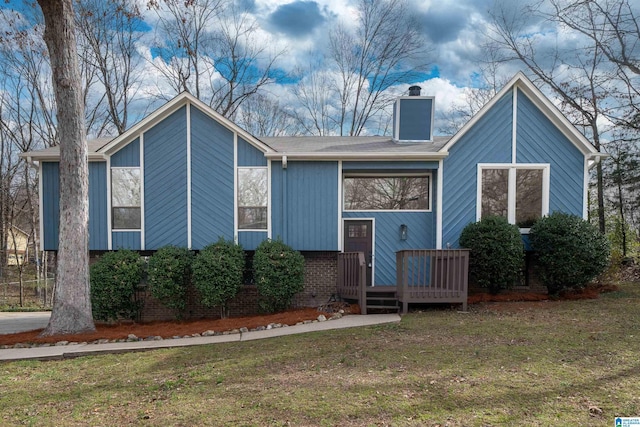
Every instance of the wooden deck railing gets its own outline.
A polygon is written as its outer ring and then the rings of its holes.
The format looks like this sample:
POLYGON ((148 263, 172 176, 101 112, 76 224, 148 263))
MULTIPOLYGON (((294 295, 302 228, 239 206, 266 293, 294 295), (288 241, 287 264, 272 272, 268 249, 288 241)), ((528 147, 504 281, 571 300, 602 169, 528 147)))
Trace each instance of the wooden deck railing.
POLYGON ((398 299, 402 304, 402 311, 406 313, 409 303, 462 303, 464 312, 467 310, 469 250, 459 249, 452 250, 404 250, 396 252, 397 288, 398 299))
POLYGON ((366 266, 364 253, 360 252, 349 252, 338 254, 337 289, 338 294, 343 298, 357 300, 362 314, 366 314, 366 266))

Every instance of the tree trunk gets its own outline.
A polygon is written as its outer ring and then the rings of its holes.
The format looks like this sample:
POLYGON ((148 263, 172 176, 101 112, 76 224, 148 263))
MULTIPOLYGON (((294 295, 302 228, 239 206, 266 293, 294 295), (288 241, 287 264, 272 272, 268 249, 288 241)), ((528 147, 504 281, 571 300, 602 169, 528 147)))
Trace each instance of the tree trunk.
POLYGON ((38 0, 45 19, 45 28, 44 37, 50 56, 53 86, 56 98, 60 143, 60 215, 58 257, 56 283, 52 314, 48 325, 42 333, 43 336, 86 332, 95 330, 92 315, 89 284, 88 245, 88 157, 84 119, 84 109, 77 55, 73 6, 71 0, 38 0))

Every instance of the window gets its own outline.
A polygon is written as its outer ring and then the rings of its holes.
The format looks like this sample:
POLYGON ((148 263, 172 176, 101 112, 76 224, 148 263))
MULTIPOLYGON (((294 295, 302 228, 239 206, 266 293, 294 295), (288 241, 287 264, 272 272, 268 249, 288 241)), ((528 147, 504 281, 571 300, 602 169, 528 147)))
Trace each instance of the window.
POLYGON ((267 168, 238 168, 238 229, 251 230, 267 230, 268 189, 268 181, 267 168))
POLYGON ((141 225, 141 191, 140 168, 112 168, 111 173, 112 224, 112 229, 140 229, 141 225))
POLYGON ((480 198, 478 219, 490 215, 495 215, 504 217, 521 228, 530 228, 536 220, 548 213, 549 185, 549 165, 479 165, 479 184, 480 198))
POLYGON ((380 210, 430 210, 430 175, 420 176, 348 176, 343 179, 344 210, 359 210, 363 211, 380 210))

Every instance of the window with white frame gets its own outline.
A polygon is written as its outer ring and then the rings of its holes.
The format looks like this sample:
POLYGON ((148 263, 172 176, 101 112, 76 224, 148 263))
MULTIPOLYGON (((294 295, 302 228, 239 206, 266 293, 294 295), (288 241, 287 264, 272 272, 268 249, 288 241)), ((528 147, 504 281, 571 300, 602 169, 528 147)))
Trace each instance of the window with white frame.
POLYGON ((141 189, 140 168, 136 167, 115 167, 111 169, 111 191, 112 213, 112 229, 117 230, 125 229, 130 230, 136 230, 141 228, 141 189))
POLYGON ((263 167, 243 167, 238 169, 237 199, 238 211, 238 229, 243 230, 267 230, 268 193, 268 177, 267 168, 263 167))
POLYGON ((478 184, 479 192, 478 219, 491 215, 501 216, 507 218, 509 222, 515 224, 524 229, 530 228, 535 221, 548 213, 549 189, 549 165, 531 165, 519 164, 517 165, 479 165, 478 184))
POLYGON ((379 175, 373 176, 357 175, 343 177, 343 204, 344 210, 366 211, 379 210, 419 210, 423 211, 430 210, 430 175, 379 175))

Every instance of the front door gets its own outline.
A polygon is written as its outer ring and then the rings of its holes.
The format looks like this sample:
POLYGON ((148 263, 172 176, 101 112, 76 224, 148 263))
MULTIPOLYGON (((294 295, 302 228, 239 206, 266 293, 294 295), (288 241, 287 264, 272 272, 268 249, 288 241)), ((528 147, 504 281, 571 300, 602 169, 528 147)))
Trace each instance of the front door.
POLYGON ((372 286, 372 281, 373 249, 372 242, 373 228, 371 220, 344 220, 344 252, 363 252, 367 266, 366 282, 367 286, 372 286))

